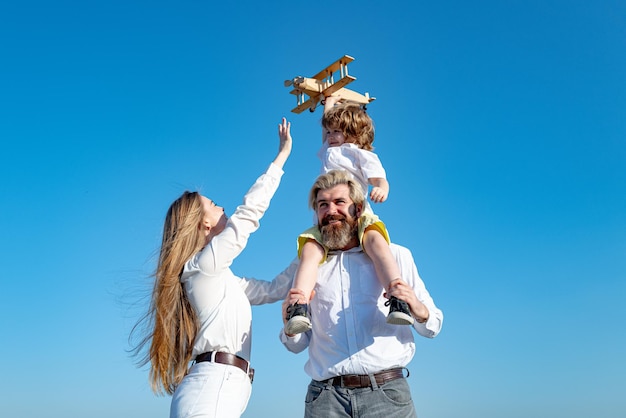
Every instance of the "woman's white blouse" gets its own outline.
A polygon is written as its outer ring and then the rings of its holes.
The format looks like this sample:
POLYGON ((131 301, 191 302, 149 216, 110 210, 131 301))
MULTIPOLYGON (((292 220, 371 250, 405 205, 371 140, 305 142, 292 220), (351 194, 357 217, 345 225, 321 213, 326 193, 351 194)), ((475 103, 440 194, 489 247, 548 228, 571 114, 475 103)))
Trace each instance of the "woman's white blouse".
POLYGON ((248 238, 259 226, 259 221, 265 212, 280 182, 283 172, 279 167, 272 164, 256 181, 245 196, 243 202, 229 219, 223 232, 212 238, 208 245, 195 255, 185 264, 181 279, 188 297, 199 318, 200 328, 193 347, 193 359, 198 354, 209 351, 222 351, 237 355, 250 361, 252 323, 251 304, 260 304, 269 303, 284 299, 291 285, 291 275, 284 272, 271 282, 235 276, 230 268, 233 261, 246 246, 248 238))

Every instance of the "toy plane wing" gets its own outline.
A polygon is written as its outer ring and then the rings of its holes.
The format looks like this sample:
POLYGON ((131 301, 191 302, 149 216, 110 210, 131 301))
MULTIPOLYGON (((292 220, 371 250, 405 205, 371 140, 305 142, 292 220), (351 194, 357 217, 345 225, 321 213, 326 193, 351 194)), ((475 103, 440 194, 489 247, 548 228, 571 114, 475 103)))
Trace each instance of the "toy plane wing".
POLYGON ((297 113, 297 114, 301 113, 305 110, 309 108, 312 113, 314 111, 317 105, 321 100, 319 95, 312 97, 298 104, 292 111, 293 113, 297 113))
POLYGON ((354 61, 354 58, 348 55, 345 55, 324 69, 314 76, 312 78, 319 80, 321 80, 338 71, 340 71, 342 77, 347 74, 347 66, 350 62, 354 61))
POLYGON ((336 93, 340 95, 342 101, 347 101, 365 105, 376 99, 370 98, 368 92, 364 95, 345 88, 345 86, 355 80, 355 77, 348 75, 348 71, 347 64, 354 60, 351 56, 345 55, 327 67, 311 78, 299 76, 291 80, 285 80, 285 87, 293 86, 294 88, 289 92, 297 96, 297 106, 291 111, 295 113, 300 113, 308 108, 312 113, 316 107, 324 98, 336 93), (340 77, 335 83, 333 74, 339 72, 340 77))

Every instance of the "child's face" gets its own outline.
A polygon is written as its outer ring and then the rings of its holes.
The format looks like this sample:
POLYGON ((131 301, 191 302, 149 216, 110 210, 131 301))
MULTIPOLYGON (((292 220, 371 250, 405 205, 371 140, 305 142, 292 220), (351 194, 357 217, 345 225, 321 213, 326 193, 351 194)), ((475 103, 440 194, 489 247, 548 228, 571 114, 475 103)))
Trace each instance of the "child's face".
POLYGON ((342 131, 336 127, 327 127, 325 133, 326 137, 329 147, 334 147, 339 146, 350 141, 347 141, 342 131))

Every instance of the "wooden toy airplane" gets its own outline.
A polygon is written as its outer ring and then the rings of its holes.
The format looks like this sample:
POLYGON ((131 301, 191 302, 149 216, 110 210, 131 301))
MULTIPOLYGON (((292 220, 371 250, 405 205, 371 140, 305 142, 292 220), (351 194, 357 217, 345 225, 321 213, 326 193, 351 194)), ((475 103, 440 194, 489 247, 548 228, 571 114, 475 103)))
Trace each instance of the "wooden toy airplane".
POLYGON ((348 63, 352 62, 354 58, 345 54, 344 56, 311 78, 299 76, 290 80, 284 82, 285 87, 293 86, 294 88, 290 93, 296 95, 297 99, 297 106, 291 111, 295 113, 300 113, 308 108, 310 112, 314 112, 318 103, 323 103, 324 98, 336 93, 341 96, 341 101, 353 102, 359 104, 366 105, 375 99, 367 93, 363 95, 354 91, 345 88, 345 86, 356 79, 355 77, 348 75, 348 63), (335 83, 333 74, 339 70, 340 77, 335 83))

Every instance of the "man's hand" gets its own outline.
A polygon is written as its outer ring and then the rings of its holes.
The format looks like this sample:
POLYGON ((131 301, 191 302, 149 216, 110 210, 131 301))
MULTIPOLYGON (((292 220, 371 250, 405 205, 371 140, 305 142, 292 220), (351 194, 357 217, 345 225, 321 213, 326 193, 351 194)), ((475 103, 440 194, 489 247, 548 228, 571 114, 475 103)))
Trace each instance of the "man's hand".
POLYGON ((390 283, 389 290, 384 296, 388 298, 393 296, 408 303, 412 316, 417 319, 417 322, 422 323, 426 322, 429 317, 429 311, 425 305, 419 301, 412 287, 400 279, 395 279, 390 283))
MULTIPOLYGON (((303 301, 307 300, 304 293, 301 289, 293 288, 289 290, 289 292, 282 304, 282 320, 285 327, 287 323, 287 308, 292 305, 299 302, 299 301, 303 301)), ((315 294, 315 291, 312 291, 308 300, 312 300, 315 294)), ((292 337, 295 335, 285 334, 290 337, 292 337)))

